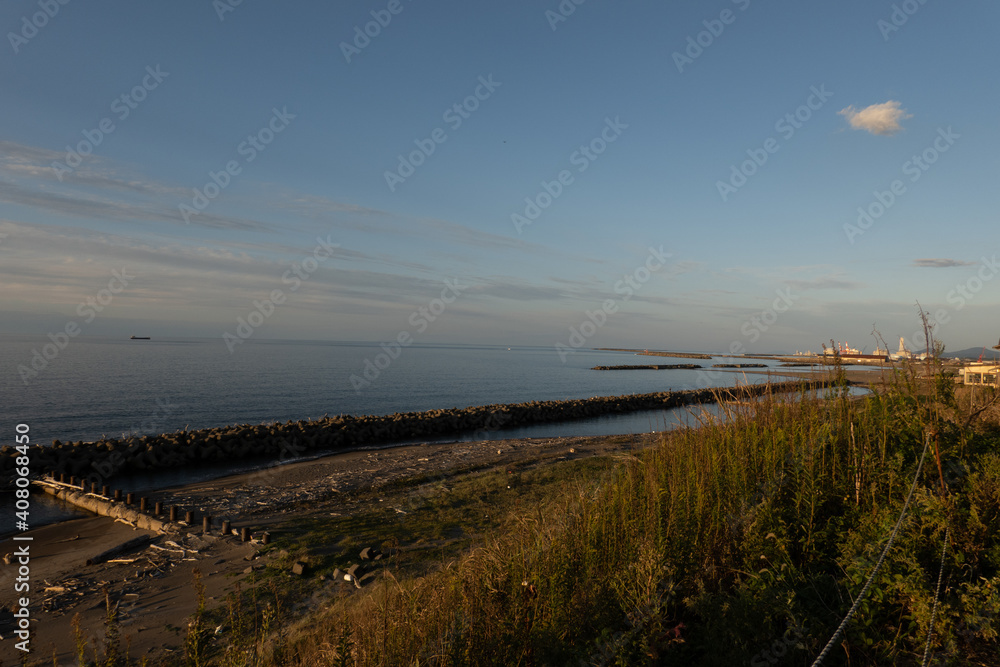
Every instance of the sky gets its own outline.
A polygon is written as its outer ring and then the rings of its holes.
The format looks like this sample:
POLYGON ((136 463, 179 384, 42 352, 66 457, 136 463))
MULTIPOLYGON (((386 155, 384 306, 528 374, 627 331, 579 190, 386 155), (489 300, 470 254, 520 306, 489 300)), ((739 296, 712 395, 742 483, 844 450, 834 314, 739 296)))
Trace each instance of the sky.
POLYGON ((994 344, 999 335, 995 192, 1000 158, 996 30, 1000 7, 987 0, 811 3, 746 0, 664 3, 573 0, 514 3, 413 0, 266 3, 259 0, 105 1, 97 7, 73 0, 4 0, 0 5, 0 92, 0 334, 204 336, 236 349, 236 338, 647 348, 739 352, 815 351, 832 339, 872 352, 877 331, 895 350, 900 335, 917 344, 919 303, 950 350, 994 344))

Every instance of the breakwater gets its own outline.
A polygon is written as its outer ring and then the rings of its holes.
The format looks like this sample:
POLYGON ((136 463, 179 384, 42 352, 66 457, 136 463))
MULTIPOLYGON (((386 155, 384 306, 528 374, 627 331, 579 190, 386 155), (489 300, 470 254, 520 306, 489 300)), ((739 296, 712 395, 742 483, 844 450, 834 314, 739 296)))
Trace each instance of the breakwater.
MULTIPOLYGON (((557 401, 538 401, 401 413, 382 416, 341 416, 281 423, 245 424, 217 428, 86 442, 53 442, 51 446, 32 445, 29 451, 32 474, 37 477, 45 474, 75 476, 80 482, 101 483, 118 474, 176 468, 201 464, 267 458, 284 459, 392 442, 579 419, 655 409, 664 409, 719 400, 741 400, 769 393, 790 392, 827 386, 824 382, 793 381, 726 388, 687 390, 557 401)), ((0 448, 0 486, 11 486, 17 452, 11 445, 0 448)))
POLYGON ((713 359, 711 354, 696 353, 664 352, 662 351, 635 350, 638 355, 645 356, 656 356, 681 358, 704 359, 713 359))
POLYGON ((657 370, 680 369, 701 369, 702 365, 692 364, 668 364, 664 365, 627 365, 605 366, 596 366, 591 369, 604 371, 613 370, 657 370))

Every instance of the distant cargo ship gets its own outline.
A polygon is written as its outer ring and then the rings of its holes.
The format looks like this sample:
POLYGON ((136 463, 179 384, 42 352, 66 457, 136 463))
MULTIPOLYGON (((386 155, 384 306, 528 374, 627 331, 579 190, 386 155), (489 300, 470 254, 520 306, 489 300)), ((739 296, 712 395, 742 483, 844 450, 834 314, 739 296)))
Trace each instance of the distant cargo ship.
POLYGON ((138 336, 132 335, 131 337, 130 335, 130 340, 149 340, 152 339, 148 336, 138 336))

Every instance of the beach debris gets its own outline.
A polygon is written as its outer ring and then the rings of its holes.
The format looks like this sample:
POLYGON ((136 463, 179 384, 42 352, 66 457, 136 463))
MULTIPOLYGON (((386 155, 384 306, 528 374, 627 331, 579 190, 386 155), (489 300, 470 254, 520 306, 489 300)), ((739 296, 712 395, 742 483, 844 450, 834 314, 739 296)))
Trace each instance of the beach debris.
POLYGON ((90 585, 89 581, 71 577, 54 583, 44 580, 43 593, 46 597, 42 600, 42 609, 47 612, 54 612, 61 614, 64 610, 72 607, 79 603, 85 595, 90 585))
POLYGON ((304 576, 307 566, 307 564, 303 561, 296 561, 292 566, 291 570, 294 575, 304 576))
POLYGON ((87 559, 86 564, 93 565, 104 562, 114 556, 146 546, 150 543, 150 535, 143 535, 127 541, 87 559))
POLYGON ((150 547, 158 551, 163 552, 178 553, 182 555, 182 556, 186 554, 186 550, 178 545, 174 545, 178 547, 177 549, 170 549, 155 544, 151 544, 150 547))

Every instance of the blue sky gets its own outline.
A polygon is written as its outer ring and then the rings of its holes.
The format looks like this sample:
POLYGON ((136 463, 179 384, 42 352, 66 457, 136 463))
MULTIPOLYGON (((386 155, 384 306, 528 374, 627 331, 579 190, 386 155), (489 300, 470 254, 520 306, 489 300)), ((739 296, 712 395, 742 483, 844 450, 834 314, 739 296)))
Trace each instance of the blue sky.
POLYGON ((916 301, 940 321, 938 333, 951 350, 994 343, 999 334, 994 201, 1000 140, 995 3, 887 2, 796 3, 749 0, 685 3, 537 2, 264 2, 86 3, 7 0, 0 7, 6 39, 0 49, 0 280, 0 332, 46 335, 76 321, 85 335, 222 336, 258 310, 252 335, 264 338, 388 341, 407 331, 418 341, 554 345, 609 304, 607 320, 585 331, 586 345, 764 352, 814 349, 832 338, 871 350, 873 324, 892 345, 918 328, 916 301), (462 289, 421 332, 411 318, 440 297, 449 279, 462 289), (88 298, 107 302, 90 322, 81 315, 88 298), (643 274, 651 250, 661 249, 670 259, 643 274), (107 297, 114 270, 132 277, 107 297), (629 295, 618 287, 627 275, 638 281, 629 295), (277 289, 284 298, 272 309, 265 303, 277 289), (859 207, 875 215, 858 227, 859 207))

